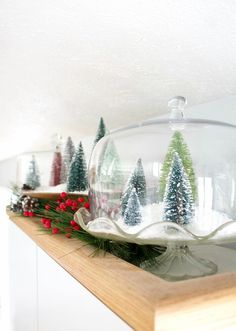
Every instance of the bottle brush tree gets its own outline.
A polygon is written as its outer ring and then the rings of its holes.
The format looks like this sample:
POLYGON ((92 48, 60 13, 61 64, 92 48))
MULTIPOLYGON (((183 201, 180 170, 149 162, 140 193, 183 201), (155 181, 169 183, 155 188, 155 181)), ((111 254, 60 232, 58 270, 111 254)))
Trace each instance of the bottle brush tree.
POLYGON ((104 184, 108 187, 113 189, 121 187, 123 183, 123 176, 121 166, 120 158, 117 151, 116 147, 112 139, 109 139, 106 144, 104 151, 101 157, 100 165, 98 170, 98 174, 100 182, 104 184))
POLYGON ((33 155, 31 160, 29 163, 28 171, 26 177, 26 184, 32 188, 33 189, 35 189, 40 186, 40 178, 38 166, 34 155, 33 155))
POLYGON ((75 152, 75 149, 74 144, 70 136, 67 140, 65 146, 63 155, 62 160, 61 174, 60 181, 62 183, 66 183, 67 181, 68 174, 71 161, 75 152))
POLYGON ((130 226, 134 226, 140 224, 142 220, 142 218, 139 198, 135 188, 133 188, 130 193, 128 200, 126 209, 124 213, 124 223, 130 226))
POLYGON ((121 213, 123 217, 127 206, 129 197, 134 187, 135 189, 139 199, 140 204, 143 206, 146 204, 146 181, 143 167, 141 158, 138 159, 138 160, 135 168, 131 174, 129 178, 124 191, 121 198, 121 213))
POLYGON ((160 199, 163 199, 167 183, 168 174, 169 174, 171 166, 173 159, 174 153, 177 152, 181 160, 186 173, 189 179, 192 191, 194 201, 196 201, 197 195, 196 179, 193 167, 192 160, 187 144, 186 144, 182 135, 179 131, 175 131, 171 139, 170 146, 169 144, 168 150, 163 163, 159 185, 159 195, 160 199))
POLYGON ((164 215, 163 220, 177 223, 181 225, 189 223, 194 215, 194 205, 192 191, 190 182, 184 168, 182 161, 177 152, 174 152, 173 158, 169 174, 168 176, 166 189, 164 197, 164 215))
POLYGON ((87 168, 83 147, 81 141, 73 157, 72 161, 70 165, 69 173, 67 183, 67 189, 69 192, 78 191, 85 191, 88 187, 88 181, 87 168))
POLYGON ((105 136, 107 131, 106 128, 103 118, 101 116, 100 120, 96 135, 94 142, 94 148, 95 146, 99 140, 105 136))
POLYGON ((61 174, 62 158, 61 154, 60 149, 57 145, 56 147, 56 151, 54 152, 52 166, 51 171, 50 182, 50 186, 55 186, 60 184, 61 183, 60 178, 61 174))

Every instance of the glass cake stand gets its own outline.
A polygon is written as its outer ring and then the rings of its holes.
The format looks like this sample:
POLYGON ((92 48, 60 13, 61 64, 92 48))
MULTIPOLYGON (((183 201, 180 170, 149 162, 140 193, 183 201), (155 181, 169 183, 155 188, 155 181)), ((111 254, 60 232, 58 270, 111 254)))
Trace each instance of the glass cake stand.
POLYGON ((89 165, 89 190, 90 212, 82 209, 77 213, 76 218, 81 227, 93 235, 99 237, 145 245, 161 245, 166 247, 166 251, 155 259, 145 261, 139 266, 168 280, 179 280, 213 274, 217 271, 217 265, 205 259, 204 254, 198 252, 198 247, 205 245, 213 245, 232 242, 236 240, 236 152, 235 144, 236 138, 236 126, 226 123, 197 119, 185 119, 184 112, 186 101, 184 97, 175 97, 169 101, 170 116, 166 119, 153 119, 112 132, 101 139, 94 148, 89 165))
POLYGON ((174 281, 204 276, 213 274, 217 272, 217 265, 201 256, 198 256, 198 246, 203 245, 217 245, 236 241, 236 221, 225 222, 225 220, 219 220, 216 229, 214 224, 209 222, 205 230, 202 229, 201 224, 193 223, 184 228, 181 226, 172 222, 155 222, 141 228, 136 232, 134 228, 130 229, 115 221, 107 218, 99 218, 92 220, 91 215, 87 209, 82 208, 75 214, 75 220, 84 230, 97 237, 107 239, 139 244, 140 245, 147 245, 166 246, 166 251, 155 259, 144 261, 140 267, 167 280, 174 281))

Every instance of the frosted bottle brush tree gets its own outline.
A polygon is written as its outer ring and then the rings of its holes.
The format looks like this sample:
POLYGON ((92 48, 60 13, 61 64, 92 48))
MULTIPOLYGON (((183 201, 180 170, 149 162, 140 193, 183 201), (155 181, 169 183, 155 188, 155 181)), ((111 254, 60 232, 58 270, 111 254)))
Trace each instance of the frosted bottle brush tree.
POLYGON ((35 189, 40 186, 40 178, 38 166, 34 155, 33 155, 31 160, 29 163, 28 171, 26 177, 26 184, 32 188, 33 189, 35 189))
POLYGON ((52 166, 51 171, 50 182, 50 186, 56 186, 60 184, 61 183, 60 179, 61 173, 62 157, 61 154, 60 149, 57 145, 56 147, 56 151, 54 152, 52 166))
POLYGON ((67 184, 67 189, 69 192, 80 191, 85 191, 88 187, 88 183, 87 168, 83 147, 81 141, 74 155, 71 163, 70 166, 67 184))
POLYGON ((74 144, 71 138, 72 137, 68 137, 64 150, 62 160, 62 165, 61 169, 60 182, 62 183, 66 183, 68 175, 70 164, 72 160, 75 150, 74 144))
POLYGON ((146 181, 143 167, 141 158, 138 159, 138 160, 135 168, 128 180, 125 190, 121 198, 121 213, 123 217, 126 210, 129 198, 134 187, 134 189, 135 189, 141 205, 144 206, 146 203, 146 181))
POLYGON ((142 220, 142 218, 139 198, 135 188, 133 188, 130 193, 127 204, 124 214, 124 223, 130 226, 134 226, 140 224, 142 220))
POLYGON ((176 131, 173 135, 166 155, 163 164, 161 172, 160 182, 159 189, 159 193, 160 199, 163 199, 167 183, 168 174, 169 174, 171 166, 173 159, 174 154, 176 151, 181 159, 181 160, 186 173, 189 179, 192 191, 192 193, 194 201, 196 200, 197 196, 197 191, 195 175, 193 167, 192 160, 187 144, 186 144, 182 135, 179 131, 176 131))
POLYGON ((109 139, 107 143, 103 154, 101 160, 99 170, 99 179, 102 183, 112 187, 113 188, 120 187, 123 183, 123 178, 120 159, 115 145, 113 141, 114 140, 109 139))
POLYGON ((194 215, 194 205, 192 191, 189 179, 184 169, 181 159, 176 151, 173 156, 173 159, 167 181, 167 184, 164 199, 164 221, 169 221, 177 223, 181 225, 189 223, 194 215))

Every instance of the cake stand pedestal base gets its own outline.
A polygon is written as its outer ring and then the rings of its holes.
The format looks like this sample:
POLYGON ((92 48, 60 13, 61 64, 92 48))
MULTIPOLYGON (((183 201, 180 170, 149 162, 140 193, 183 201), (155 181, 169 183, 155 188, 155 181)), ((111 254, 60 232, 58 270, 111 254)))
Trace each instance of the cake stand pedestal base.
POLYGON ((205 276, 217 273, 217 265, 210 261, 204 259, 191 251, 187 245, 175 244, 169 244, 165 252, 161 255, 154 259, 145 261, 141 263, 140 267, 145 270, 157 275, 160 277, 169 281, 176 281, 205 276))

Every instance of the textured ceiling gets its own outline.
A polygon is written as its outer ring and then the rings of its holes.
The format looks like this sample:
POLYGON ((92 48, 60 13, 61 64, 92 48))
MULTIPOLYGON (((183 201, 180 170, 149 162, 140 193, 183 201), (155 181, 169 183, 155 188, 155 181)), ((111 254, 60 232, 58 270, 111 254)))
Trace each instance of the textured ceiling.
POLYGON ((236 93, 236 1, 177 0, 143 0, 100 0, 1 0, 0 5, 0 133, 0 159, 25 151, 50 148, 51 136, 56 133, 66 136, 70 134, 75 138, 93 134, 96 130, 99 117, 103 116, 110 129, 142 120, 166 112, 166 103, 169 98, 177 94, 186 96, 190 106, 236 93))

